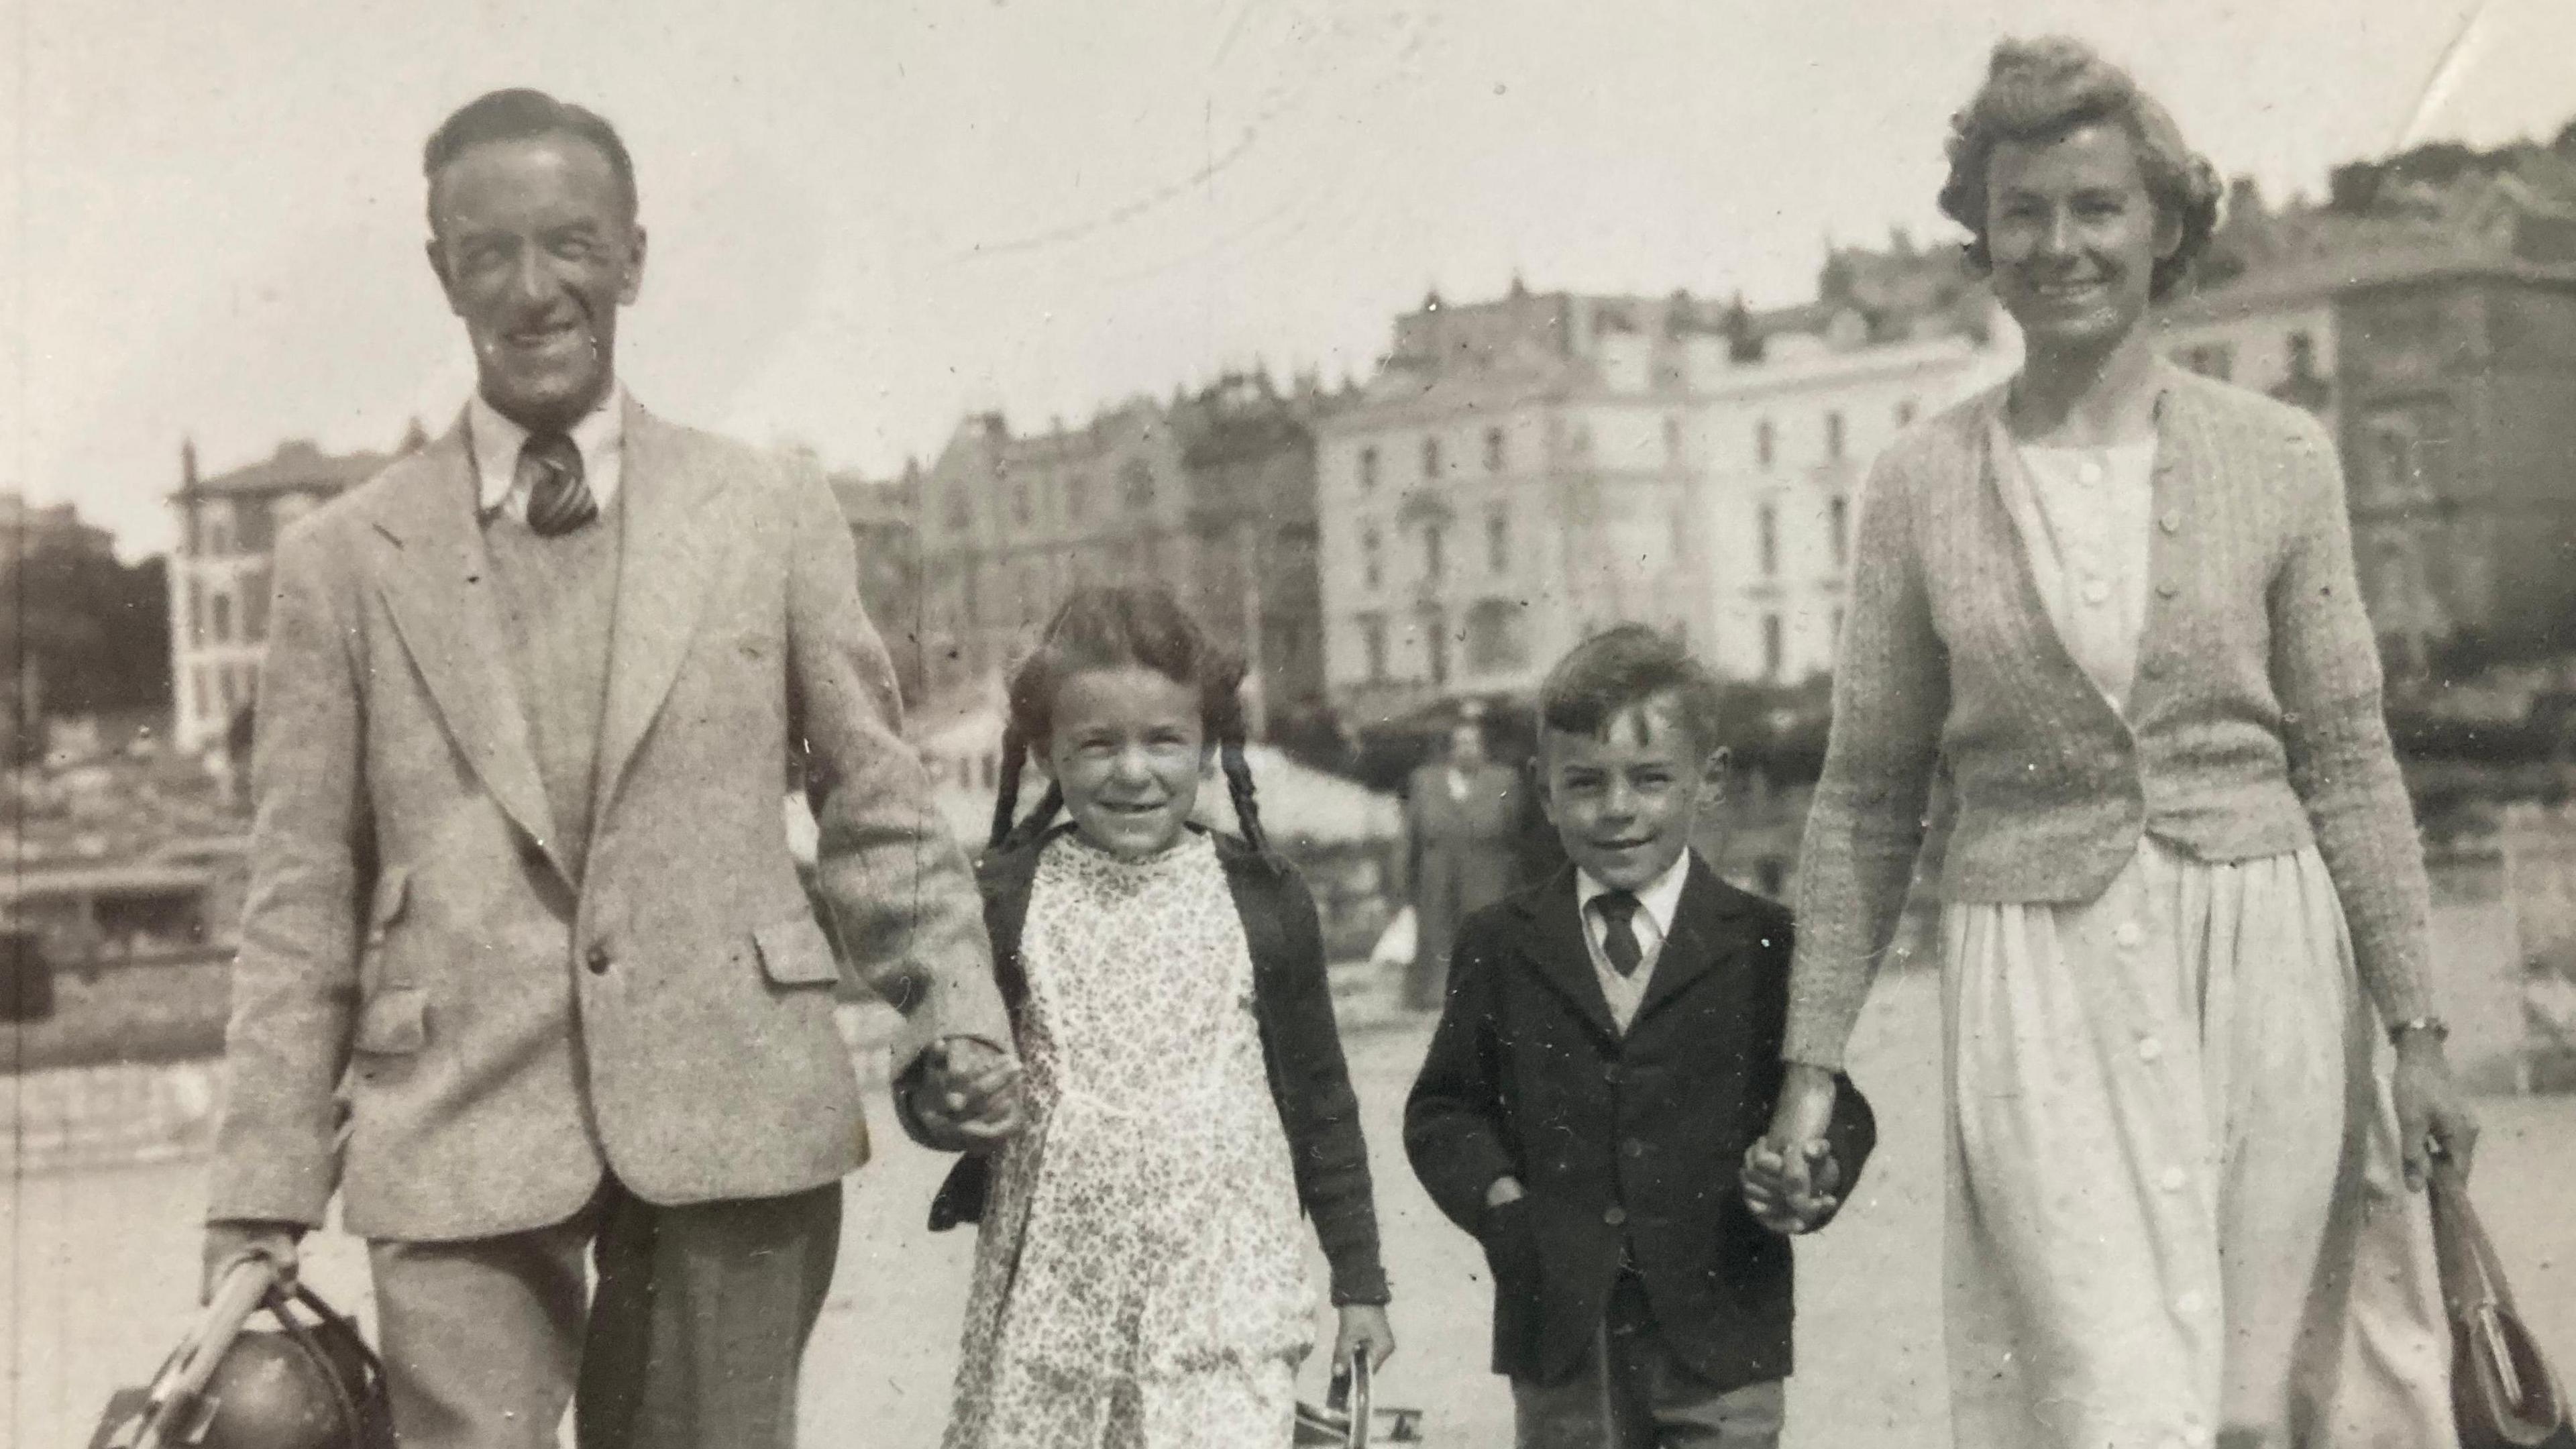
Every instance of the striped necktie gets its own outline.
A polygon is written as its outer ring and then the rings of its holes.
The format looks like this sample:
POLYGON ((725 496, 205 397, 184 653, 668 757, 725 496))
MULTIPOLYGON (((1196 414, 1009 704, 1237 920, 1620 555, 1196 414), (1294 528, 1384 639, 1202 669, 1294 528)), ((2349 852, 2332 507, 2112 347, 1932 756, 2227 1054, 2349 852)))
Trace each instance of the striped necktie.
POLYGON ((1627 891, 1613 890, 1595 897, 1592 904, 1604 923, 1603 952, 1613 967, 1622 978, 1632 975, 1641 963, 1643 951, 1633 926, 1634 917, 1641 906, 1640 898, 1627 891))
POLYGON ((565 534, 588 523, 598 515, 598 506, 585 481, 580 450, 565 432, 531 433, 521 450, 516 469, 516 480, 527 489, 527 524, 534 533, 548 538, 565 534))

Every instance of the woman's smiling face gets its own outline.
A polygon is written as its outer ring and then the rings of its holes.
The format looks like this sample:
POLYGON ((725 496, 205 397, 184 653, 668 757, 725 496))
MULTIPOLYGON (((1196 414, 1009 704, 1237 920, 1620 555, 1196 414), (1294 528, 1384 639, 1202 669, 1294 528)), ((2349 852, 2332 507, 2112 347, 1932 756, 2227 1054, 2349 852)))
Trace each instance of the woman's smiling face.
POLYGON ((1190 816, 1209 753, 1196 689, 1147 668, 1129 666, 1112 669, 1086 669, 1064 677, 1055 694, 1046 756, 1050 774, 1062 790, 1068 812, 1085 838, 1106 852, 1131 861, 1149 857, 1177 843, 1190 816))
POLYGON ((2081 125, 2049 140, 1999 142, 1988 159, 1986 240, 1995 292, 2034 349, 2112 346, 2139 324, 2151 303, 2155 264, 2179 248, 2180 222, 2157 204, 2142 171, 2138 147, 2126 129, 2112 122, 2081 125))

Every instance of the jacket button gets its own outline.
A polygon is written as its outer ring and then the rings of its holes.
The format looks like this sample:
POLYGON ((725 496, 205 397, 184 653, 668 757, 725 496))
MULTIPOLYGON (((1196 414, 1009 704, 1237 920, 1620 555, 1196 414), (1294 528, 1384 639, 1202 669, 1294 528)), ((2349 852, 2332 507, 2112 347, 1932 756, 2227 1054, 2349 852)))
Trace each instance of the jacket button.
POLYGON ((1603 1069, 1603 1076, 1606 1083, 1613 1086, 1619 1085, 1623 1081, 1625 1074, 1620 1063, 1613 1062, 1605 1065, 1603 1069))
POLYGON ((604 943, 594 943, 589 947, 586 957, 587 968, 594 974, 605 974, 612 966, 612 956, 604 943))
POLYGON ((1627 1220, 1627 1215, 1622 1206, 1612 1205, 1606 1209, 1603 1215, 1603 1221, 1608 1225, 1614 1227, 1622 1226, 1627 1220))
POLYGON ((1646 1152, 1646 1144, 1640 1139, 1632 1137, 1623 1140, 1622 1147, 1625 1155, 1633 1159, 1643 1157, 1646 1152))

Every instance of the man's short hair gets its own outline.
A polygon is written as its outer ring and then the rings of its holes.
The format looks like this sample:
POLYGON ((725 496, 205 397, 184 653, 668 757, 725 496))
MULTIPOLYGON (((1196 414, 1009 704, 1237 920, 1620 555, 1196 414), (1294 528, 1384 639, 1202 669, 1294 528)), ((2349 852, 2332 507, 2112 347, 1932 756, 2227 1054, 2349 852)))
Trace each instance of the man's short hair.
POLYGON ((1709 671, 1678 641, 1646 625, 1620 624, 1575 646, 1550 671, 1540 689, 1539 712, 1543 728, 1599 738, 1622 712, 1668 694, 1674 698, 1679 722, 1692 739, 1695 754, 1711 751, 1722 745, 1721 689, 1709 671))
POLYGON ((608 161, 631 214, 637 207, 638 193, 631 155, 613 125, 595 112, 528 87, 490 91, 453 112, 432 134, 424 147, 423 172, 433 191, 439 173, 464 153, 479 145, 557 135, 574 137, 595 146, 608 161))

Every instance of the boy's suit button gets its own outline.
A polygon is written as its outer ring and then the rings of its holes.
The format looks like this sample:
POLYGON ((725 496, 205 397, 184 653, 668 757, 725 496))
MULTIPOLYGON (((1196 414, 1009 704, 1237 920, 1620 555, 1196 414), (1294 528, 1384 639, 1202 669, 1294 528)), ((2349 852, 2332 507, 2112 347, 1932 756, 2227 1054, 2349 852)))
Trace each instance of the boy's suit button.
POLYGON ((1646 1144, 1640 1139, 1632 1137, 1624 1140, 1622 1144, 1622 1151, 1631 1159, 1644 1157, 1647 1149, 1646 1144))
POLYGON ((589 970, 594 974, 605 974, 612 966, 612 956, 604 943, 593 943, 587 952, 586 961, 589 970))
POLYGON ((1621 1064, 1613 1062, 1605 1065, 1603 1069, 1603 1076, 1606 1083, 1613 1086, 1619 1085, 1625 1076, 1621 1064))
POLYGON ((1627 1219, 1627 1215, 1622 1206, 1612 1205, 1606 1209, 1603 1215, 1603 1220, 1608 1226, 1617 1227, 1624 1225, 1627 1219))

